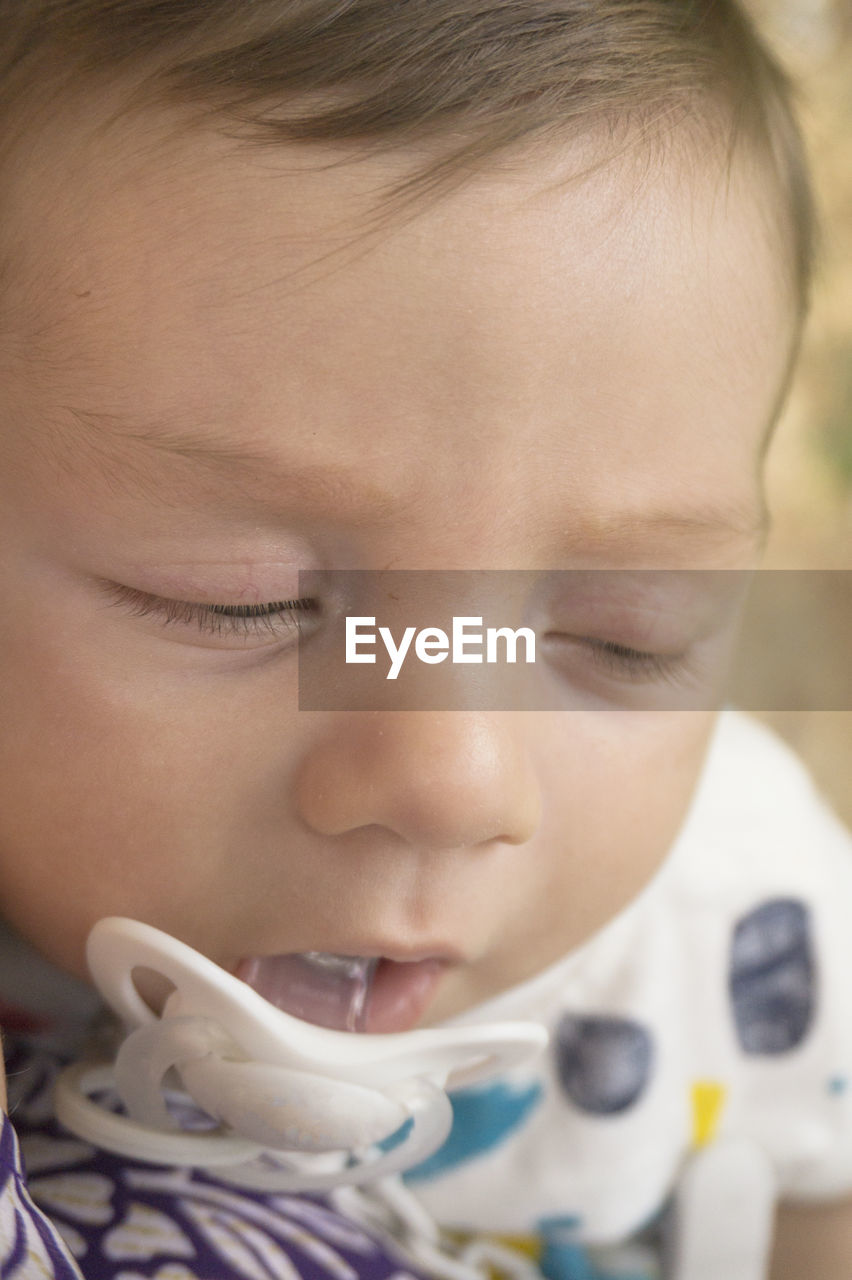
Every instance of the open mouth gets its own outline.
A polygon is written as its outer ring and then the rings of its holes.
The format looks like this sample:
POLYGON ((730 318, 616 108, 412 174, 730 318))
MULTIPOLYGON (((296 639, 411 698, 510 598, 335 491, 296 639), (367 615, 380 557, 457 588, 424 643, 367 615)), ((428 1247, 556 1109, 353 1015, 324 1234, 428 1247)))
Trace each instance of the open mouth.
POLYGON ((437 958, 401 962, 382 957, 352 956, 310 951, 301 953, 248 957, 239 962, 234 974, 275 1006, 287 1013, 319 1026, 342 1031, 375 1033, 404 1031, 413 1028, 423 1015, 447 966, 447 961, 437 958))

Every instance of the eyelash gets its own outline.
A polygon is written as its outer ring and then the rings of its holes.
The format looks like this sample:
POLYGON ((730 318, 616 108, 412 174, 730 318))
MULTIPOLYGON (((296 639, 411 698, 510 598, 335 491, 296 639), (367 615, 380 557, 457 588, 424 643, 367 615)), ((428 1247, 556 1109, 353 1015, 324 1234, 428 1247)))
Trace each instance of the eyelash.
POLYGON ((627 675, 633 678, 660 679, 675 683, 687 668, 686 654, 665 655, 650 653, 623 646, 611 641, 585 638, 583 642, 592 655, 593 659, 609 673, 617 675, 627 675))
POLYGON ((270 635, 299 635, 303 626, 303 614, 316 612, 318 602, 309 598, 298 598, 284 601, 245 605, 200 604, 159 597, 117 584, 108 584, 107 591, 113 598, 112 603, 128 608, 133 617, 154 616, 161 618, 165 625, 176 623, 190 625, 195 621, 203 634, 255 636, 263 632, 270 635))
MULTIPOLYGON (((316 614, 319 602, 310 598, 297 598, 284 601, 245 605, 200 604, 160 597, 118 584, 108 584, 107 589, 115 604, 128 608, 133 617, 155 616, 161 618, 165 625, 176 623, 189 625, 196 621, 201 634, 253 637, 262 633, 298 637, 304 626, 303 614, 316 614)), ((597 664, 608 674, 638 680, 660 679, 675 683, 687 666, 685 655, 662 655, 638 650, 606 640, 584 637, 582 643, 597 664)))

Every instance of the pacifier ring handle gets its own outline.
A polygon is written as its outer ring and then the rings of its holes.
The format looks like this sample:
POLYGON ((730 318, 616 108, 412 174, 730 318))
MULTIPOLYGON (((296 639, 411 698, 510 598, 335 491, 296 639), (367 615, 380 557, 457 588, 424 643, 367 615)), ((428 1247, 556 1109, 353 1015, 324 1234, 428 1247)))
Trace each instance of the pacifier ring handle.
POLYGON ((257 1190, 292 1192, 320 1192, 346 1185, 369 1183, 388 1176, 425 1159, 445 1141, 452 1125, 452 1106, 441 1087, 425 1079, 404 1082, 393 1090, 396 1100, 405 1106, 411 1130, 395 1146, 379 1155, 355 1153, 351 1163, 335 1170, 310 1168, 310 1157, 295 1151, 298 1163, 286 1169, 287 1153, 265 1147, 220 1128, 199 1133, 151 1129, 94 1101, 92 1095, 115 1086, 111 1065, 78 1063, 64 1069, 55 1081, 55 1109, 58 1120, 74 1133, 87 1138, 103 1149, 149 1163, 196 1167, 202 1171, 215 1169, 219 1179, 257 1190))
MULTIPOLYGON (((453 1120, 452 1106, 443 1089, 428 1080, 422 1079, 416 1082, 406 1081, 410 1131, 397 1145, 381 1154, 351 1152, 351 1163, 336 1170, 312 1171, 306 1161, 292 1171, 265 1166, 261 1163, 236 1164, 220 1169, 217 1176, 226 1181, 256 1190, 295 1192, 323 1192, 349 1185, 367 1185, 419 1164, 441 1146, 449 1135, 453 1120)), ((265 1150, 263 1156, 277 1161, 282 1158, 282 1152, 265 1150)), ((398 1092, 399 1101, 403 1091, 401 1086, 398 1092)))
POLYGON ((193 1133, 178 1129, 167 1130, 153 1129, 94 1101, 91 1095, 114 1088, 114 1073, 111 1063, 92 1063, 75 1063, 60 1072, 55 1085, 54 1103, 57 1119, 72 1132, 86 1138, 106 1150, 154 1164, 217 1166, 254 1158, 263 1153, 264 1148, 252 1141, 238 1137, 221 1127, 201 1133, 193 1133))

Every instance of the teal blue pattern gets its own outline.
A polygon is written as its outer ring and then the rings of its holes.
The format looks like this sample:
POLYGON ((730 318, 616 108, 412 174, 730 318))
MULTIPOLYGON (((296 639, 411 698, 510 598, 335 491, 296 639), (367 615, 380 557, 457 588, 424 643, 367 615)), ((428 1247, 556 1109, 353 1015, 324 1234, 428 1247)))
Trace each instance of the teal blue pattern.
POLYGON ((513 1086, 503 1081, 489 1086, 459 1091, 450 1095, 453 1112, 453 1127, 445 1143, 428 1159, 404 1174, 405 1182, 423 1181, 437 1176, 499 1146, 516 1130, 523 1125, 542 1099, 543 1089, 539 1082, 524 1086, 513 1086))

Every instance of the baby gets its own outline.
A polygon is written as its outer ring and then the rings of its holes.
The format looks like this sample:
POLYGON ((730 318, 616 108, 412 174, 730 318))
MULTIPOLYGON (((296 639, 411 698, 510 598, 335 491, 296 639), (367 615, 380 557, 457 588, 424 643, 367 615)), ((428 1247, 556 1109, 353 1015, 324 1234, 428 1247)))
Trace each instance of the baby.
MULTIPOLYGON (((767 1158, 754 1195, 834 1200, 852 1191, 852 1142, 843 1094, 852 1062, 843 1010, 823 988, 815 900, 842 894, 850 844, 780 744, 745 720, 707 708, 667 709, 664 697, 709 637, 705 614, 636 571, 748 570, 758 564, 766 527, 761 467, 798 344, 812 255, 809 192, 785 83, 732 1, 416 0, 260 0, 0 0, 0 369, 0 583, 0 875, 10 957, 4 972, 7 1054, 35 1210, 22 1181, 0 1224, 2 1274, 199 1280, 324 1273, 332 1241, 358 1234, 311 1200, 203 1212, 187 1192, 144 1196, 145 1166, 86 1173, 90 1156, 34 1104, 8 1034, 85 1003, 84 945, 102 916, 129 916, 170 933, 263 992, 281 958, 308 952, 385 957, 366 1029, 379 1032, 507 1014, 544 1020, 554 1037, 548 1064, 457 1099, 458 1133, 409 1184, 446 1226, 522 1236, 551 1280, 615 1273, 582 1249, 622 1241, 654 1221, 691 1150, 744 1134, 767 1158), (600 591, 547 590, 538 672, 552 709, 494 711, 467 698, 465 666, 451 672, 457 710, 299 710, 298 664, 340 602, 301 598, 300 570, 605 571, 600 591), (818 1036, 819 1105, 783 1073, 818 1036), (324 1264, 268 1222, 324 1223, 324 1264), (778 1013, 781 1036, 747 1030, 743 1007, 778 1013), (752 1104, 731 1109, 733 1056, 752 1104), (657 1045, 648 1029, 659 1012, 679 1043, 657 1045), (47 976, 27 994, 13 956, 47 976), (701 1019, 729 990, 734 1020, 701 1019), (29 1263, 15 1233, 30 1214, 29 1263), (829 1010, 840 1039, 819 1040, 829 1010)), ((778 1214, 772 1277, 846 1280, 852 1255, 852 1216, 841 1203, 778 1214)), ((728 1220, 707 1215, 705 1280, 740 1280, 713 1257, 728 1220)), ((4 1160, 14 1170, 14 1136, 6 1123, 4 1160)))

